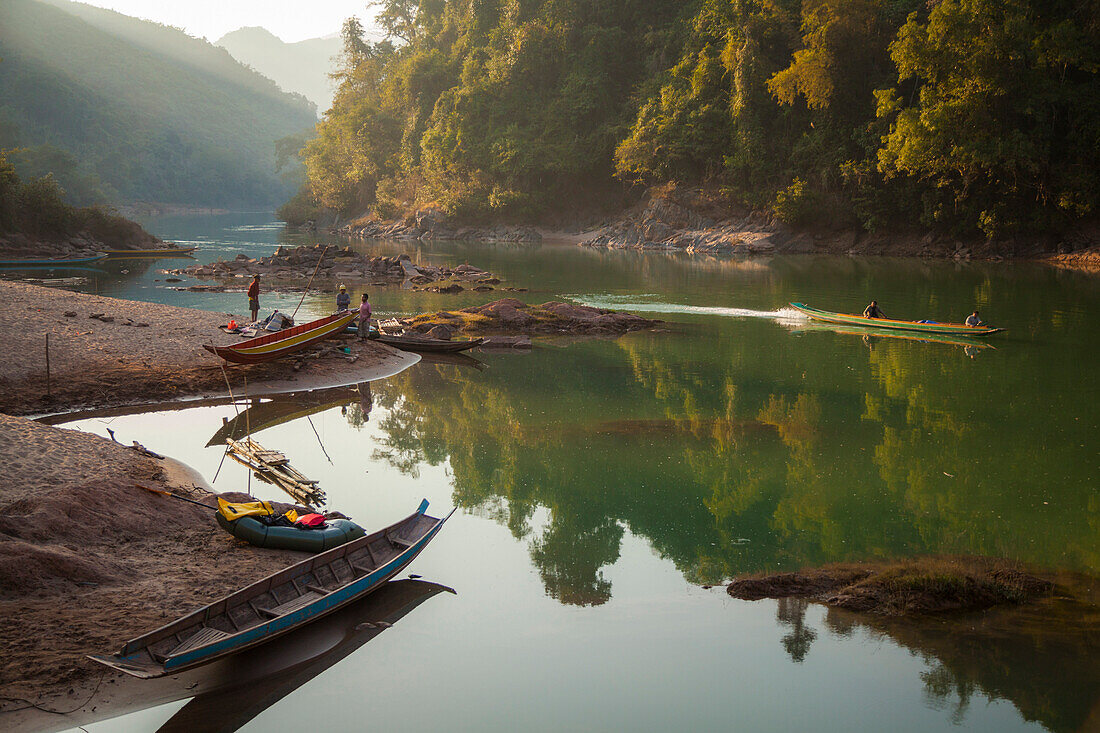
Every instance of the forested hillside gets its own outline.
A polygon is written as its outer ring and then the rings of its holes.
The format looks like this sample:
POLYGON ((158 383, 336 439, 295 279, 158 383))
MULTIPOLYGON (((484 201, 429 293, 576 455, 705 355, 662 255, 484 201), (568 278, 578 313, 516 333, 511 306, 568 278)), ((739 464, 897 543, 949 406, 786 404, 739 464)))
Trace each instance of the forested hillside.
POLYGON ((390 42, 367 44, 355 19, 345 25, 341 83, 332 109, 303 153, 310 184, 285 211, 302 215, 318 204, 348 213, 372 206, 384 214, 431 202, 460 217, 533 218, 619 199, 630 187, 675 181, 710 186, 736 205, 766 210, 793 224, 874 229, 930 227, 958 235, 1002 236, 1060 228, 1096 214, 1100 182, 1100 6, 1088 0, 732 0, 608 0, 596 4, 579 0, 385 0, 379 19, 390 34, 390 42))
POLYGON ((104 246, 127 249, 152 247, 160 241, 137 224, 101 207, 75 207, 65 201, 65 192, 50 174, 33 180, 22 180, 4 153, 0 150, 0 254, 13 259, 29 259, 66 256, 78 253, 88 255, 104 246))
POLYGON ((19 148, 10 155, 23 178, 36 178, 51 172, 77 204, 141 200, 225 207, 270 205, 286 198, 296 186, 286 183, 276 169, 275 140, 310 129, 315 121, 315 108, 304 98, 282 92, 274 83, 233 59, 225 50, 169 27, 62 0, 5 0, 0 5, 0 148, 19 148))

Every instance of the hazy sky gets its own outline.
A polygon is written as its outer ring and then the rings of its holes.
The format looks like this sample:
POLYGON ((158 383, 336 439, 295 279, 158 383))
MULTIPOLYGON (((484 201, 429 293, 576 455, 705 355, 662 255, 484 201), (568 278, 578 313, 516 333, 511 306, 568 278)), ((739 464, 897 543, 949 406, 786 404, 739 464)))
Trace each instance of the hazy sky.
POLYGON ((88 4, 115 10, 124 14, 182 28, 193 36, 205 37, 213 42, 228 32, 244 26, 261 26, 288 42, 329 35, 338 32, 344 20, 351 15, 358 15, 366 26, 370 26, 374 12, 366 8, 367 0, 250 0, 80 0, 88 4))

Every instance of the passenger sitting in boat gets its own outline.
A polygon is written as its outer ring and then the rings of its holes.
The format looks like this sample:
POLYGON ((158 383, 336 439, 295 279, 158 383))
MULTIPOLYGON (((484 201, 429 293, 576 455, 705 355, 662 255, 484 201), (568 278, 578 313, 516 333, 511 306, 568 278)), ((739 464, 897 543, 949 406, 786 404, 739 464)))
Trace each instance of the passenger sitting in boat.
POLYGON ((340 285, 338 294, 336 299, 337 309, 339 311, 347 311, 350 306, 350 296, 347 292, 346 286, 340 285))
POLYGON ((884 312, 879 308, 876 300, 872 300, 863 313, 864 318, 886 318, 884 312))
POLYGON ((979 312, 976 309, 965 321, 965 325, 972 327, 979 327, 983 325, 983 324, 979 316, 979 312))

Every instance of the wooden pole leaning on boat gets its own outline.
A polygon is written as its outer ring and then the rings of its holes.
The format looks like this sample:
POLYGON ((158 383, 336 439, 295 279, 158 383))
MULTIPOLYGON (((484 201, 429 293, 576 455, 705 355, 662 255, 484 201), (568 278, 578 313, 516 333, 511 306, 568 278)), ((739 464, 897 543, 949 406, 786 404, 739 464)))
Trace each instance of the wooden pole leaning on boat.
POLYGON ((305 297, 308 293, 314 279, 322 264, 324 255, 330 247, 330 245, 326 245, 320 254, 317 265, 313 274, 310 279, 299 303, 290 317, 292 322, 303 302, 305 297))
POLYGON ((139 484, 134 484, 135 487, 154 493, 160 494, 202 507, 208 509, 216 509, 217 507, 213 506, 166 491, 155 489, 139 484))

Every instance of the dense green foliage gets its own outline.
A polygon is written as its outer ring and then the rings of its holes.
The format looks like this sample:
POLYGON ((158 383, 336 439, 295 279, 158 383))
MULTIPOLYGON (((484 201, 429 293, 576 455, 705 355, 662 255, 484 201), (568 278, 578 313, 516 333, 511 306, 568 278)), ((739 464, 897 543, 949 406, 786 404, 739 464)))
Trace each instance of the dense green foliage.
POLYGON ((141 241, 154 239, 138 225, 101 206, 75 207, 66 202, 66 193, 51 174, 24 181, 17 173, 14 166, 8 159, 5 151, 0 150, 0 236, 17 233, 33 240, 60 240, 83 232, 101 243, 122 244, 135 240, 141 241))
POLYGON ((609 199, 626 186, 678 181, 718 186, 742 204, 770 210, 791 223, 875 228, 919 225, 992 236, 1056 226, 1096 214, 1100 179, 1100 6, 1088 0, 703 0, 694 3, 550 0, 384 0, 378 17, 392 41, 369 45, 354 18, 345 26, 345 49, 335 104, 302 154, 309 170, 310 190, 299 199, 350 213, 373 205, 384 214, 433 201, 455 215, 530 217, 609 199))
POLYGON ((309 168, 312 194, 322 205, 348 212, 377 202, 386 214, 412 203, 436 202, 447 210, 465 216, 521 217, 535 215, 563 202, 585 201, 614 191, 612 151, 631 121, 631 95, 640 81, 658 69, 682 4, 666 0, 612 0, 595 4, 583 0, 425 1, 392 0, 383 4, 379 18, 395 43, 366 44, 358 20, 349 20, 344 29, 345 48, 334 105, 302 154, 309 168))
POLYGON ((53 173, 74 204, 138 200, 218 206, 265 206, 285 199, 296 188, 282 179, 275 167, 274 141, 313 126, 316 110, 301 96, 284 94, 273 82, 237 62, 224 50, 174 29, 85 5, 58 0, 48 4, 29 0, 5 0, 0 8, 0 148, 20 148, 10 156, 22 175, 28 178, 53 173))

